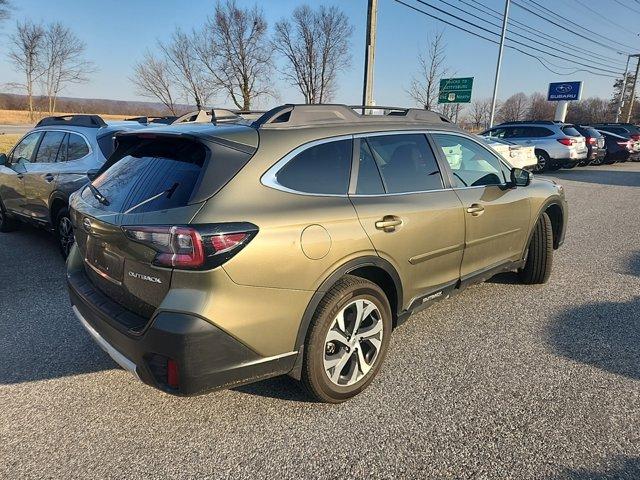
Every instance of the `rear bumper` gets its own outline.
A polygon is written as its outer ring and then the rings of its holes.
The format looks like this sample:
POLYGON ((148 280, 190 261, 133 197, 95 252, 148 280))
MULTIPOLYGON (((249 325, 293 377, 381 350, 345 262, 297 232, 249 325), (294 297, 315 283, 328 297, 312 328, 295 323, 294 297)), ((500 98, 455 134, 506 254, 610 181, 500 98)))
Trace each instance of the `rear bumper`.
POLYGON ((599 160, 604 158, 607 152, 606 148, 592 148, 589 153, 588 159, 591 160, 599 160))
POLYGON ((295 364, 297 352, 291 352, 273 357, 262 357, 227 333, 201 318, 196 316, 172 312, 161 312, 155 315, 143 332, 139 333, 124 332, 115 325, 119 322, 108 314, 109 308, 104 302, 112 302, 99 292, 92 289, 82 271, 67 276, 68 289, 74 312, 84 327, 97 343, 121 366, 134 374, 143 382, 172 394, 183 395, 193 395, 216 389, 227 388, 290 372, 295 364), (167 384, 167 358, 177 362, 179 383, 175 389, 167 384))

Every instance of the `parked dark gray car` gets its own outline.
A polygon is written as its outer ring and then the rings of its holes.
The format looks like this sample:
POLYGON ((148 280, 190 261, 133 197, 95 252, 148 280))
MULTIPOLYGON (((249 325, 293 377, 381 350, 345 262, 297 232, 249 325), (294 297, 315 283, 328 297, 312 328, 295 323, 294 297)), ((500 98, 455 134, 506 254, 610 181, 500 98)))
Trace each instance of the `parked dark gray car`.
POLYGON ((121 131, 144 128, 139 122, 116 122, 108 124, 98 115, 71 115, 44 118, 15 145, 8 155, 0 154, 0 231, 7 232, 15 228, 18 220, 30 222, 55 232, 62 253, 66 258, 74 239, 72 225, 69 219, 68 204, 69 195, 87 183, 92 174, 101 167, 114 148, 114 135, 121 131))

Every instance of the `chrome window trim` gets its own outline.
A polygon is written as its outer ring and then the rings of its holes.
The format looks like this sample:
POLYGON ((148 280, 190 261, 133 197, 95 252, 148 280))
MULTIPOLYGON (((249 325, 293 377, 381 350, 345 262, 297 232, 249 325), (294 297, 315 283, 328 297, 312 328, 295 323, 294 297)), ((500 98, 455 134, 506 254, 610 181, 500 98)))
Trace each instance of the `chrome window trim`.
POLYGON ((310 148, 323 144, 336 141, 349 140, 353 141, 354 135, 339 135, 341 136, 329 137, 309 142, 301 145, 292 150, 273 165, 262 175, 260 180, 263 185, 283 192, 306 196, 336 197, 347 198, 349 193, 345 192, 344 194, 312 193, 291 189, 280 184, 277 180, 277 174, 285 165, 299 154, 310 148))

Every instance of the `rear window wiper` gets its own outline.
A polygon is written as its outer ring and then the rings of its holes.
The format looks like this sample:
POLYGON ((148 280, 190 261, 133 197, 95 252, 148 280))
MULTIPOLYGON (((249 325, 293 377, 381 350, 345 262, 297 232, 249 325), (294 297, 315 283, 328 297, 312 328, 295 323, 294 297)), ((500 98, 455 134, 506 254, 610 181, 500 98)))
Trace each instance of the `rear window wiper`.
POLYGON ((100 203, 105 206, 109 206, 111 204, 110 203, 106 197, 94 186, 90 183, 89 182, 88 186, 94 197, 100 203))
POLYGON ((164 195, 166 195, 169 200, 180 184, 176 182, 169 188, 135 205, 124 212, 125 215, 135 210, 141 206, 146 204, 164 195))

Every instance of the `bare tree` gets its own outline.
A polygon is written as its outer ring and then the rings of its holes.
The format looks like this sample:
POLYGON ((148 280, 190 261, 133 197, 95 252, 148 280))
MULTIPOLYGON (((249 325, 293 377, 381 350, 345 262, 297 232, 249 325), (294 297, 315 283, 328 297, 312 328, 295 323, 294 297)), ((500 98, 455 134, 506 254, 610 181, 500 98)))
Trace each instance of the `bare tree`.
POLYGON ((458 123, 459 118, 461 113, 464 109, 464 105, 460 103, 444 103, 439 106, 438 110, 444 115, 451 119, 454 123, 458 123))
POLYGON ((203 109, 214 93, 214 87, 212 83, 203 72, 201 66, 195 47, 195 39, 177 28, 171 39, 168 43, 159 42, 159 48, 163 55, 169 68, 169 72, 177 84, 183 91, 188 101, 193 100, 198 109, 203 109))
POLYGON ((418 72, 412 77, 410 85, 407 92, 414 101, 428 110, 432 110, 437 106, 439 90, 439 81, 447 72, 445 65, 445 50, 446 46, 443 39, 443 32, 439 32, 432 37, 428 36, 428 47, 426 53, 420 53, 418 57, 419 63, 418 72))
POLYGON ((27 96, 30 121, 34 121, 34 103, 33 98, 35 85, 44 72, 42 66, 42 49, 45 38, 45 30, 42 25, 26 20, 23 22, 17 22, 16 31, 10 38, 10 48, 8 56, 10 60, 15 66, 17 70, 24 74, 24 83, 11 83, 10 87, 25 89, 27 96))
POLYGON ((4 21, 10 18, 10 11, 12 6, 9 0, 0 0, 0 22, 4 21))
POLYGON ((92 62, 85 60, 84 56, 86 45, 68 27, 56 22, 47 26, 44 35, 41 58, 43 70, 42 81, 45 93, 48 98, 48 107, 49 113, 54 113, 56 108, 56 101, 59 94, 65 87, 71 84, 82 83, 88 81, 90 73, 96 70, 92 62))
POLYGON ((203 65, 209 71, 219 87, 224 90, 238 108, 242 110, 250 110, 252 101, 261 96, 271 94, 268 84, 270 70, 272 66, 271 52, 267 37, 267 23, 261 10, 256 5, 252 8, 239 8, 234 0, 227 0, 224 4, 220 2, 216 5, 214 17, 208 19, 199 41, 196 45, 196 52, 203 65))
POLYGON ((490 113, 491 99, 476 99, 471 104, 470 119, 473 126, 476 130, 481 130, 488 128, 490 113))
POLYGON ((520 92, 509 97, 503 102, 498 111, 498 116, 502 122, 509 121, 515 121, 522 120, 525 116, 527 112, 527 108, 528 98, 526 94, 520 92))
POLYGON ((172 115, 177 115, 175 88, 175 82, 170 72, 168 63, 165 60, 158 58, 149 51, 146 51, 142 60, 134 66, 134 74, 130 79, 136 86, 138 94, 148 98, 155 98, 165 105, 172 115))
POLYGON ((551 102, 548 101, 545 95, 539 92, 534 92, 530 97, 527 117, 532 120, 553 120, 555 111, 555 105, 551 102))
POLYGON ((303 95, 306 103, 324 103, 333 97, 338 74, 350 65, 349 44, 353 28, 345 14, 336 6, 329 7, 321 6, 316 10, 311 9, 307 4, 294 9, 291 21, 283 19, 276 23, 273 41, 273 48, 286 59, 286 67, 281 72, 303 95))

